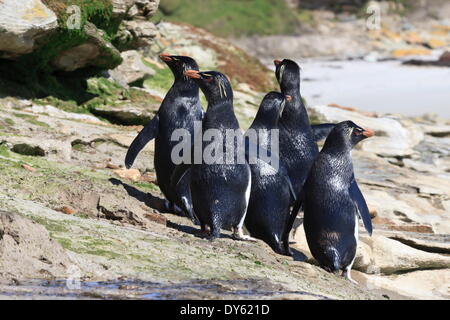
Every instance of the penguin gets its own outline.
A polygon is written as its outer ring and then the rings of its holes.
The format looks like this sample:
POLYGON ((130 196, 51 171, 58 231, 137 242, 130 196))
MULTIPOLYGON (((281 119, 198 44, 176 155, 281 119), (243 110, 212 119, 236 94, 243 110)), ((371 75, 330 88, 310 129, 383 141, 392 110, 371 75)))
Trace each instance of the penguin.
MULTIPOLYGON (((285 107, 282 115, 279 121, 279 148, 280 158, 284 163, 294 190, 297 196, 300 194, 309 172, 312 165, 319 152, 315 139, 314 133, 311 127, 307 111, 303 102, 300 92, 300 68, 294 61, 287 59, 281 60, 273 60, 276 67, 275 72, 282 94, 292 97, 291 101, 286 101, 285 107)), ((289 251, 289 234, 291 230, 298 212, 292 211, 287 224, 286 229, 283 235, 283 242, 285 246, 285 251, 289 251)))
POLYGON ((296 207, 303 206, 304 214, 304 228, 308 245, 313 256, 317 260, 321 267, 329 272, 338 273, 342 272, 344 276, 353 282, 350 273, 355 257, 358 240, 358 215, 361 219, 368 233, 372 235, 372 225, 367 205, 355 179, 351 155, 352 148, 361 141, 374 135, 373 131, 361 128, 351 121, 347 121, 337 124, 327 137, 323 148, 313 164, 302 192, 296 203, 296 207))
POLYGON ((180 206, 185 209, 185 213, 192 218, 192 214, 189 209, 191 200, 189 190, 183 183, 178 193, 170 187, 170 180, 176 165, 172 162, 171 155, 172 149, 179 141, 171 141, 172 132, 176 129, 183 128, 189 131, 192 138, 194 132, 194 121, 202 121, 203 111, 201 107, 199 95, 199 88, 196 82, 183 74, 187 70, 198 70, 198 66, 195 60, 186 56, 172 56, 164 53, 159 56, 170 68, 174 76, 174 82, 165 97, 155 117, 141 130, 128 149, 125 160, 125 164, 126 168, 130 168, 139 153, 150 140, 155 139, 155 144, 154 165, 158 183, 159 186, 166 199, 166 207, 169 211, 176 212, 176 205, 180 206))
MULTIPOLYGON (((290 212, 290 203, 295 200, 296 195, 294 191, 284 164, 280 161, 275 166, 263 160, 258 157, 254 163, 250 162, 251 176, 252 183, 249 204, 245 221, 245 225, 251 236, 262 240, 268 244, 275 252, 284 255, 290 255, 288 250, 289 244, 283 245, 282 241, 283 235, 290 212)), ((270 92, 264 98, 253 122, 245 136, 250 138, 250 132, 258 137, 257 144, 260 150, 263 148, 268 152, 272 152, 270 139, 275 139, 273 135, 278 128, 278 122, 285 104, 292 97, 276 92, 270 92)))
POLYGON ((227 77, 221 73, 213 71, 201 72, 194 70, 188 70, 184 74, 197 83, 207 99, 208 105, 202 124, 202 131, 204 135, 213 130, 220 133, 220 137, 211 138, 210 142, 205 142, 201 144, 202 157, 201 161, 195 161, 190 167, 190 187, 194 212, 200 223, 203 231, 209 231, 209 240, 213 240, 219 237, 221 228, 226 227, 233 227, 233 237, 238 240, 255 240, 243 234, 243 226, 249 201, 251 184, 251 174, 250 167, 245 159, 244 142, 244 137, 233 109, 233 92, 227 77), (206 161, 206 150, 214 150, 214 154, 219 154, 223 151, 222 156, 213 161, 206 161), (237 134, 237 139, 227 140, 226 136, 231 130, 237 134), (243 156, 243 161, 239 157, 240 152, 243 156))

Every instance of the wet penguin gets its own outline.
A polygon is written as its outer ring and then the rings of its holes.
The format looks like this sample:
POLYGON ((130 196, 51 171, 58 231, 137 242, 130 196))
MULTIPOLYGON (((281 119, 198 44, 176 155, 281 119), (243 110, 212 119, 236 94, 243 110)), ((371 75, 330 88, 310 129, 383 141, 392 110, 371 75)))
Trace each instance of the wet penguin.
MULTIPOLYGON (((287 171, 282 162, 276 159, 277 163, 270 163, 258 157, 255 162, 249 161, 252 175, 252 184, 249 204, 245 221, 245 225, 251 236, 262 240, 268 244, 275 252, 285 255, 289 255, 288 249, 289 244, 284 245, 282 239, 289 215, 290 211, 290 203, 295 200, 295 195, 287 171)), ((263 148, 268 155, 276 150, 272 150, 272 139, 276 140, 275 136, 278 129, 278 122, 286 102, 290 97, 277 92, 270 92, 264 98, 253 122, 246 134, 250 139, 252 133, 257 139, 257 144, 260 150, 263 148)))
MULTIPOLYGON (((279 149, 280 157, 285 165, 294 190, 298 196, 301 191, 313 162, 319 153, 314 134, 310 124, 309 117, 300 93, 300 67, 293 61, 285 58, 283 61, 277 60, 274 61, 276 67, 275 74, 280 86, 281 92, 285 95, 292 97, 291 101, 287 101, 282 115, 279 122, 279 149)), ((286 229, 283 235, 283 242, 286 246, 285 250, 288 251, 289 235, 298 212, 293 211, 288 221, 286 229)))
POLYGON ((172 162, 171 155, 172 149, 179 141, 171 141, 171 137, 174 130, 182 128, 188 130, 192 138, 194 133, 194 121, 201 121, 203 113, 200 102, 199 95, 199 88, 196 82, 183 74, 187 70, 198 70, 198 66, 195 60, 189 57, 183 56, 173 56, 166 54, 161 54, 160 57, 170 68, 174 76, 174 83, 166 95, 156 115, 144 128, 134 140, 128 150, 125 161, 126 168, 130 168, 139 153, 150 140, 155 139, 155 144, 154 165, 157 177, 158 184, 167 201, 166 205, 168 210, 175 211, 175 204, 185 203, 189 207, 190 196, 186 187, 182 185, 182 189, 181 194, 183 199, 179 199, 175 192, 170 186, 170 179, 175 168, 175 164, 172 162))
POLYGON ((200 161, 195 161, 190 168, 190 186, 194 211, 201 224, 203 230, 210 229, 209 239, 212 240, 220 236, 220 228, 232 226, 233 230, 233 235, 236 239, 251 240, 249 236, 244 236, 242 230, 250 196, 251 178, 250 168, 245 159, 245 153, 242 148, 238 146, 238 138, 243 142, 243 135, 233 109, 233 94, 231 86, 227 78, 222 74, 214 71, 202 72, 191 70, 184 73, 189 77, 195 80, 205 95, 208 105, 202 124, 202 131, 204 135, 204 141, 207 133, 215 132, 221 135, 201 143, 201 149, 203 156, 200 161), (229 139, 225 138, 232 131, 239 134, 237 139, 229 139), (215 159, 206 161, 208 154, 220 155, 222 150, 223 154, 215 159), (208 150, 216 150, 209 154, 208 150), (243 154, 243 159, 238 156, 243 154))
POLYGON ((358 239, 358 216, 362 219, 365 227, 371 236, 372 226, 367 205, 355 179, 351 155, 352 148, 359 142, 374 135, 373 131, 364 129, 349 121, 338 123, 328 136, 323 148, 314 163, 296 206, 303 205, 304 213, 304 227, 308 245, 314 258, 318 261, 321 267, 330 272, 337 273, 342 271, 347 278, 351 281, 350 272, 355 257, 358 239))

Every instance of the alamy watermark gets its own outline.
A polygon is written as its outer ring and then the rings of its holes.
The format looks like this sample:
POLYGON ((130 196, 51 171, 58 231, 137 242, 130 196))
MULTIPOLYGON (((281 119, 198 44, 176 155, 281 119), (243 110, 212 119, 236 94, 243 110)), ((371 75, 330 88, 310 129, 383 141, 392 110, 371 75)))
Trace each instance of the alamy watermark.
POLYGON ((178 142, 172 149, 171 155, 171 159, 174 164, 247 164, 257 164, 258 161, 264 161, 278 171, 279 167, 279 129, 273 129, 269 130, 265 129, 249 129, 244 135, 240 129, 227 129, 225 130, 213 129, 202 130, 202 122, 197 120, 194 124, 194 137, 192 137, 189 131, 185 129, 178 129, 174 130, 171 137, 171 141, 178 142))

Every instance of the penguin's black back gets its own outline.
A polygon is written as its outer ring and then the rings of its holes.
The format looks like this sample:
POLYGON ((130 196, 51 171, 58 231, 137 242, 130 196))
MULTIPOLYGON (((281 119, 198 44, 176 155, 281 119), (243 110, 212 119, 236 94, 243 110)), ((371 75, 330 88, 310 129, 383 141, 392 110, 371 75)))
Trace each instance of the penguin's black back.
POLYGON ((355 228, 357 228, 357 211, 350 193, 350 189, 353 177, 353 168, 349 146, 342 144, 337 133, 339 128, 335 128, 328 137, 324 147, 313 164, 303 190, 304 225, 306 236, 311 252, 322 267, 332 272, 342 270, 352 263, 356 252, 357 240, 355 236, 355 228))
MULTIPOLYGON (((228 226, 237 227, 242 221, 247 209, 251 175, 249 166, 245 161, 245 153, 237 148, 237 140, 227 141, 226 136, 227 130, 234 130, 239 133, 242 140, 241 148, 243 148, 243 136, 233 109, 233 102, 231 86, 225 76, 216 72, 209 72, 204 74, 212 78, 207 84, 211 85, 220 83, 220 91, 213 92, 209 91, 205 93, 209 103, 202 125, 203 133, 210 129, 215 129, 222 133, 223 160, 230 151, 226 147, 228 142, 234 146, 233 151, 230 157, 233 161, 229 164, 224 163, 218 164, 209 164, 204 161, 199 164, 195 163, 191 169, 191 193, 195 212, 201 223, 210 225, 212 233, 212 238, 218 237, 222 227, 228 226), (243 162, 239 163, 238 158, 239 152, 244 155, 243 162)), ((219 145, 218 141, 213 140, 212 142, 203 142, 202 146, 203 152, 214 145, 219 145)), ((214 88, 202 88, 203 91, 217 89, 219 85, 214 88)))
POLYGON ((199 91, 198 87, 194 82, 187 86, 182 79, 176 81, 167 94, 160 107, 158 113, 160 126, 159 126, 158 135, 155 140, 155 149, 154 164, 158 183, 161 190, 167 199, 172 202, 175 202, 175 196, 170 187, 170 180, 176 165, 172 161, 171 156, 172 148, 180 142, 176 141, 171 141, 171 137, 174 130, 182 128, 188 130, 193 139, 194 131, 194 121, 201 121, 202 115, 202 110, 199 97, 199 91))
POLYGON ((291 96, 292 100, 287 102, 279 123, 280 131, 280 157, 285 164, 287 169, 295 191, 300 194, 303 185, 307 177, 312 164, 318 153, 318 147, 314 140, 314 135, 309 120, 308 114, 300 93, 300 69, 296 63, 290 60, 286 59, 282 62, 282 67, 277 67, 277 76, 283 94, 291 96))
MULTIPOLYGON (((284 165, 281 161, 273 165, 261 159, 257 159, 256 163, 250 163, 250 167, 252 175, 252 185, 249 204, 245 221, 246 228, 250 232, 251 236, 258 238, 264 241, 276 252, 282 254, 286 254, 282 241, 284 231, 289 213, 289 205, 291 201, 291 191, 288 182, 289 177, 286 169, 284 165)), ((270 92, 264 99, 252 124, 249 129, 255 130, 258 137, 258 143, 259 147, 265 149, 269 154, 273 151, 271 147, 272 130, 279 130, 278 121, 281 112, 285 102, 285 97, 280 93, 270 92)))

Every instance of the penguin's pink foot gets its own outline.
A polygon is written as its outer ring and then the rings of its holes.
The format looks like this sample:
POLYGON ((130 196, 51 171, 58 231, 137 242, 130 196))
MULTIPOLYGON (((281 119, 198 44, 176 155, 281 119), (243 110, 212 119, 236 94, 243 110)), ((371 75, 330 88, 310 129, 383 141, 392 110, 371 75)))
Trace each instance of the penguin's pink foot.
POLYGON ((351 278, 350 269, 346 269, 348 270, 344 271, 343 276, 348 280, 353 283, 357 285, 359 285, 359 283, 351 278))
POLYGON ((233 233, 233 237, 235 240, 250 241, 255 242, 258 240, 250 236, 246 235, 243 234, 243 232, 242 228, 234 228, 233 233))
POLYGON ((196 234, 197 236, 202 237, 210 237, 211 235, 211 230, 209 226, 207 225, 203 225, 205 226, 202 226, 201 230, 197 231, 196 234))

